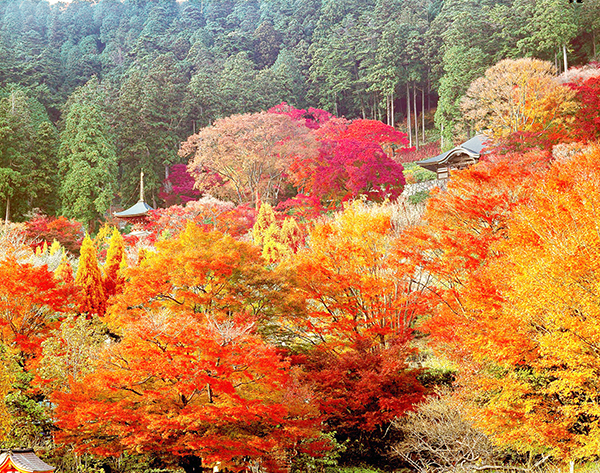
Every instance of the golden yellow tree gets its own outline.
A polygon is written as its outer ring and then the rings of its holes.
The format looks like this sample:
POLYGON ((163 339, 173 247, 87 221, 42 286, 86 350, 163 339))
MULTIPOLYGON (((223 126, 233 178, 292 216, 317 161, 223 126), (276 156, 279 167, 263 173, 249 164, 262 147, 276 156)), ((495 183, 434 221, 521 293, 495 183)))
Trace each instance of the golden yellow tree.
POLYGON ((3 441, 8 434, 12 425, 10 412, 8 410, 4 400, 11 388, 12 377, 5 362, 0 365, 0 442, 3 441))
POLYGON ((114 227, 110 240, 110 245, 107 252, 106 261, 104 267, 104 279, 106 294, 107 297, 115 294, 119 289, 123 281, 120 275, 120 270, 123 264, 125 256, 124 241, 122 236, 118 230, 114 227))
POLYGON ((79 311, 83 313, 103 315, 106 310, 106 296, 102 274, 98 264, 96 250, 90 237, 86 235, 81 246, 81 254, 75 279, 75 284, 79 289, 81 298, 79 311))
POLYGON ((291 217, 286 217, 281 228, 280 235, 280 239, 281 243, 288 247, 291 251, 296 252, 299 248, 302 243, 303 239, 302 232, 295 219, 291 217))
POLYGON ((71 264, 65 253, 63 256, 59 265, 54 272, 54 279, 70 284, 74 282, 73 271, 71 264))
MULTIPOLYGON (((554 162, 549 170, 528 181, 516 200, 502 212, 498 203, 494 207, 485 204, 494 188, 482 189, 479 205, 471 208, 494 210, 489 221, 499 226, 483 249, 477 248, 477 240, 464 231, 454 233, 460 237, 461 248, 450 243, 448 228, 451 217, 467 206, 465 199, 446 201, 448 218, 436 224, 430 217, 429 223, 447 234, 439 241, 437 286, 431 292, 446 299, 433 309, 433 317, 420 327, 433 336, 442 350, 461 366, 460 384, 466 397, 474 401, 472 407, 481 420, 481 427, 499 443, 522 452, 535 451, 570 460, 594 456, 600 449, 600 288, 600 149, 595 149, 554 162), (442 268, 454 285, 444 293, 439 283, 443 277, 442 268), (461 260, 460 266, 451 267, 447 260, 452 257, 461 260)), ((464 173, 459 179, 466 179, 475 170, 464 173)), ((482 183, 483 172, 473 176, 482 183)), ((477 239, 484 233, 480 228, 477 239)))
POLYGON ((261 205, 252 231, 254 243, 258 246, 263 246, 265 233, 266 233, 270 226, 276 222, 274 211, 269 203, 263 202, 261 205))
POLYGON ((484 76, 474 81, 470 86, 461 102, 461 108, 467 119, 471 120, 477 130, 488 133, 495 137, 503 137, 516 132, 529 132, 538 133, 559 128, 570 121, 570 116, 578 109, 574 98, 575 92, 558 82, 554 66, 550 62, 529 58, 515 59, 505 59, 487 70, 484 76))

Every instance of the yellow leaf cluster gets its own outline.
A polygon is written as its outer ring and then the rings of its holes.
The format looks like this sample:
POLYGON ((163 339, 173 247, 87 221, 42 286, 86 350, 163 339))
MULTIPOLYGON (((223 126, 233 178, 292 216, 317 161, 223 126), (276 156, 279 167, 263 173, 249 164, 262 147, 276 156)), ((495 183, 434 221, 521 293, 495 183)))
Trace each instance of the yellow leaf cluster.
POLYGON ((517 132, 544 132, 568 123, 572 114, 577 108, 574 91, 556 81, 554 66, 550 62, 529 58, 515 59, 505 59, 487 70, 485 75, 472 83, 461 102, 461 108, 466 118, 472 121, 476 129, 498 138, 517 132))
POLYGON ((80 312, 85 313, 103 315, 106 309, 106 297, 102 275, 98 263, 96 251, 94 244, 90 237, 87 234, 83 241, 81 249, 81 254, 75 280, 75 284, 80 288, 81 298, 80 312))

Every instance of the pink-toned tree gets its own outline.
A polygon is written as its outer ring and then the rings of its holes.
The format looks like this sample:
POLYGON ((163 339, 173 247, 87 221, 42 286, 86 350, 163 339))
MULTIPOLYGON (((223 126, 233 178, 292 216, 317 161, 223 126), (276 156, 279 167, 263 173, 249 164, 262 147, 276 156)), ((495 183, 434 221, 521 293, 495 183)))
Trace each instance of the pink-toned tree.
POLYGON ((159 192, 159 196, 165 203, 168 206, 184 204, 190 201, 197 200, 201 195, 200 191, 194 188, 195 182, 194 178, 190 175, 185 164, 175 164, 170 168, 168 177, 163 181, 163 185, 159 192))

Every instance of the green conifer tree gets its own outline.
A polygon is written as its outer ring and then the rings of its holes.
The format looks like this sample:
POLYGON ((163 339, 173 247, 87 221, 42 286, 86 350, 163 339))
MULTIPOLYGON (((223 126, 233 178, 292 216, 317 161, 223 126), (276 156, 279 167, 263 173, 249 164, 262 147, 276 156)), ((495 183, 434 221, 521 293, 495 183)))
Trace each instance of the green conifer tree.
POLYGON ((94 228, 96 221, 102 217, 108 209, 115 194, 116 152, 98 102, 94 96, 85 92, 95 84, 88 83, 84 88, 80 89, 71 100, 66 114, 65 127, 60 137, 60 146, 59 153, 61 173, 64 177, 60 190, 62 202, 62 213, 66 216, 87 223, 90 230, 94 228))

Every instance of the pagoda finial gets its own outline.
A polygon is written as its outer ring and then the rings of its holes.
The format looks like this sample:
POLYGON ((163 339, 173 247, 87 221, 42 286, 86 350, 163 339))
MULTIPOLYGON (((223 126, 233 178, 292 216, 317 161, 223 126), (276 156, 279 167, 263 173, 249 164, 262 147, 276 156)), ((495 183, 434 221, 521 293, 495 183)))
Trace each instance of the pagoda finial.
POLYGON ((140 177, 140 202, 144 202, 144 174, 143 170, 141 170, 140 177))

